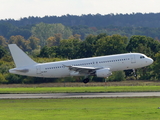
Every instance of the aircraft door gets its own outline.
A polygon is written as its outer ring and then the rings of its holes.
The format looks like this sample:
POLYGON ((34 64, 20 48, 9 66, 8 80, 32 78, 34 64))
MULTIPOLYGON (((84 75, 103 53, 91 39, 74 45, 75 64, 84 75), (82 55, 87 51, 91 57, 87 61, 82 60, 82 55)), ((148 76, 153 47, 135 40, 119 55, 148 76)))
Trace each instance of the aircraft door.
POLYGON ((38 76, 42 76, 41 70, 41 66, 39 65, 37 66, 36 67, 36 72, 38 76))
POLYGON ((135 55, 131 55, 131 63, 136 63, 135 55))

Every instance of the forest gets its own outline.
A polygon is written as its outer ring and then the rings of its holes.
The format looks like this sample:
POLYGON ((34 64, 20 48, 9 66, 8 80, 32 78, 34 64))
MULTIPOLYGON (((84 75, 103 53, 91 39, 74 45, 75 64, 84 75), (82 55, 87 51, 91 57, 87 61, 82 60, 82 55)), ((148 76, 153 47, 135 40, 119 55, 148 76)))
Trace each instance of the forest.
MULTIPOLYGON (((137 13, 135 14, 126 15, 120 14, 114 15, 112 14, 103 16, 99 14, 95 15, 86 15, 78 16, 68 15, 59 17, 53 16, 50 17, 48 16, 41 18, 37 17, 33 17, 23 18, 19 20, 0 20, 0 84, 25 83, 32 83, 55 82, 80 82, 83 77, 73 77, 57 79, 55 78, 50 79, 44 78, 36 78, 16 75, 8 73, 9 69, 15 67, 7 45, 12 43, 16 44, 23 50, 33 59, 37 62, 49 62, 73 59, 90 57, 107 55, 134 52, 144 53, 146 55, 154 59, 154 63, 150 66, 139 69, 136 70, 136 75, 134 75, 132 70, 121 71, 115 72, 106 80, 111 81, 134 80, 136 79, 141 80, 150 80, 159 81, 160 79, 159 68, 160 70, 160 40, 159 42, 160 34, 159 36, 160 30, 158 18, 160 18, 160 14, 152 14, 154 13, 146 14, 137 13), (140 23, 141 18, 146 21, 140 23), (156 20, 158 25, 154 26, 156 20), (103 23, 104 20, 107 24, 103 23)), ((102 82, 105 80, 103 78, 91 77, 91 81, 102 82)))
POLYGON ((99 14, 93 15, 91 14, 78 16, 74 15, 64 15, 59 17, 57 16, 47 16, 40 18, 42 17, 35 17, 31 16, 27 18, 22 18, 18 20, 10 19, 0 20, 0 35, 1 35, 8 39, 13 35, 20 35, 27 39, 32 35, 32 28, 41 23, 52 24, 61 24, 67 27, 71 30, 73 34, 77 34, 81 35, 81 39, 84 40, 86 36, 90 34, 97 35, 100 33, 105 33, 108 35, 117 34, 124 35, 128 37, 130 37, 133 35, 143 35, 157 39, 160 39, 160 13, 148 13, 144 14, 140 13, 133 13, 131 14, 111 14, 103 15, 99 14))
POLYGON ((122 14, 114 14, 110 13, 112 14, 103 15, 99 14, 93 15, 92 14, 77 16, 79 15, 69 15, 69 14, 61 16, 45 16, 41 18, 42 17, 36 17, 32 16, 19 19, 19 20, 10 19, 0 20, 0 23, 8 22, 9 23, 16 26, 21 26, 32 25, 36 24, 41 23, 41 22, 50 24, 61 23, 66 26, 79 26, 96 27, 101 27, 116 26, 120 26, 125 27, 123 26, 144 27, 150 27, 154 28, 156 27, 160 27, 160 20, 159 22, 160 17, 160 13, 147 13, 141 14, 143 13, 122 14))

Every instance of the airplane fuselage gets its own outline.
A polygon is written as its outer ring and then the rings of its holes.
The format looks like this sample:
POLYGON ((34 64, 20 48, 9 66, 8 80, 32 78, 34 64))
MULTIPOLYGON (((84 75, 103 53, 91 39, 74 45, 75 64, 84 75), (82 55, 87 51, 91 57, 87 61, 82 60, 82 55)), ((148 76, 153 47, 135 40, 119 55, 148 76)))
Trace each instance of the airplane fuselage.
MULTIPOLYGON (((38 77, 52 78, 56 78, 74 76, 84 76, 87 74, 87 70, 86 72, 82 72, 78 69, 81 69, 81 65, 82 67, 87 69, 87 67, 92 68, 98 68, 94 73, 96 76, 96 71, 102 69, 109 68, 109 71, 118 71, 123 70, 134 69, 144 67, 151 64, 153 61, 152 59, 143 54, 139 53, 128 53, 124 54, 112 55, 107 56, 95 57, 79 59, 62 61, 57 62, 43 63, 38 63, 34 65, 28 66, 23 66, 23 68, 18 68, 10 69, 10 73, 18 74, 22 75, 38 77), (75 69, 74 71, 68 67, 67 66, 77 67, 77 72, 75 69)), ((88 75, 91 75, 89 72, 88 75)))

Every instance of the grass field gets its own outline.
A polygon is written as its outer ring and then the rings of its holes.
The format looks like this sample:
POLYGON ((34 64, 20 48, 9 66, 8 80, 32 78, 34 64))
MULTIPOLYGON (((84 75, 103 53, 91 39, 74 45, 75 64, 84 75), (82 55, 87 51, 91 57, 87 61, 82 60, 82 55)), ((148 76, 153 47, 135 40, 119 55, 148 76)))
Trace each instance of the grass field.
POLYGON ((90 82, 86 84, 85 84, 82 82, 67 82, 53 83, 49 83, 33 84, 0 84, 0 88, 10 88, 25 87, 84 87, 99 86, 160 86, 160 81, 152 81, 136 80, 127 80, 127 81, 111 82, 90 82))
POLYGON ((0 94, 4 94, 17 93, 81 93, 90 92, 88 93, 93 92, 99 93, 110 92, 140 92, 144 91, 148 92, 155 91, 160 91, 160 86, 105 86, 107 87, 103 86, 100 86, 96 87, 26 87, 28 88, 24 87, 10 88, 0 88, 0 94))
POLYGON ((52 83, 34 84, 0 84, 0 94, 8 93, 58 93, 79 92, 83 93, 86 92, 130 92, 153 91, 160 91, 160 82, 148 81, 137 81, 133 80, 131 81, 112 82, 103 83, 105 82, 90 82, 86 84, 82 83, 78 83, 74 82, 72 83, 52 83))
POLYGON ((0 119, 3 120, 83 120, 135 120, 159 120, 160 118, 160 109, 157 108, 160 107, 160 98, 95 98, 93 99, 14 99, 0 100, 0 119))
MULTIPOLYGON (((0 99, 0 120, 83 120, 140 120, 160 120, 160 109, 157 108, 160 107, 160 97, 155 97, 151 98, 147 97, 148 98, 91 98, 83 99, 85 98, 63 99, 0 99)), ((160 91, 160 82, 130 82, 126 81, 124 82, 119 82, 109 83, 105 85, 101 83, 90 83, 86 85, 82 83, 74 83, 74 85, 71 83, 63 83, 41 84, 25 85, 21 84, 15 85, 0 85, 0 94, 8 93, 52 93, 81 92, 126 92, 149 91, 160 91)))

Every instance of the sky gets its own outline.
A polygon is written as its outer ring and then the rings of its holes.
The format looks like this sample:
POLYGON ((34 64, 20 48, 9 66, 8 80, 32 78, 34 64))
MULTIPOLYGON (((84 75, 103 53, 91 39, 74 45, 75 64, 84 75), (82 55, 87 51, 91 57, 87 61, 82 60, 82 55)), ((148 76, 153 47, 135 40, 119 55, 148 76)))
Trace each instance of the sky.
POLYGON ((73 15, 92 14, 96 14, 98 13, 104 15, 113 13, 114 14, 120 14, 120 13, 124 14, 129 13, 127 14, 136 13, 160 13, 160 0, 0 0, 0 19, 13 19, 17 20, 21 18, 32 16, 44 17, 45 16, 51 16, 55 15, 56 16, 60 16, 68 14, 73 15))

